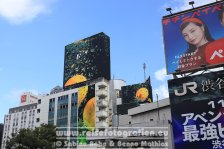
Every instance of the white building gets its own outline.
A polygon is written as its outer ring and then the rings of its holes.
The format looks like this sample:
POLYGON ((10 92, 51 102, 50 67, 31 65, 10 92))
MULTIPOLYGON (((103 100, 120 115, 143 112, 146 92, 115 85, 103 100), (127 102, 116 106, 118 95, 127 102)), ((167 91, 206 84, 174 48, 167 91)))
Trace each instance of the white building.
POLYGON ((122 101, 121 100, 121 87, 126 85, 126 82, 125 81, 120 79, 115 79, 117 80, 111 80, 109 84, 110 84, 110 106, 109 104, 110 109, 111 109, 113 110, 109 112, 113 114, 111 116, 112 126, 114 127, 118 126, 117 108, 117 105, 120 105, 122 101))
MULTIPOLYGON (((5 125, 4 129, 2 145, 2 149, 4 149, 7 137, 11 137, 11 134, 18 132, 22 128, 31 128, 38 127, 42 124, 52 124, 58 127, 78 127, 78 97, 79 87, 65 91, 58 86, 52 89, 50 94, 40 95, 38 97, 31 93, 24 93, 21 97, 21 102, 19 107, 12 108, 9 110, 9 114, 5 115, 5 125)), ((119 91, 121 90, 121 86, 125 86, 125 82, 122 80, 112 80, 109 82, 103 78, 99 78, 89 82, 83 85, 95 85, 95 105, 96 103, 95 112, 95 127, 101 129, 107 128, 112 126, 112 116, 114 116, 114 107, 116 107, 117 98, 119 98, 119 91)))
MULTIPOLYGON (((76 89, 72 89, 51 94, 42 96, 38 101, 37 110, 40 111, 37 115, 38 123, 37 121, 37 126, 40 126, 40 124, 45 123, 52 124, 57 126, 66 127, 77 127, 78 116, 77 107, 78 94, 79 88, 74 88, 76 89)), ((110 122, 108 118, 109 114, 109 82, 105 79, 101 78, 90 82, 85 85, 90 85, 95 84, 95 92, 96 106, 95 110, 96 116, 95 126, 98 127, 108 127, 110 122)))
POLYGON ((116 133, 114 133, 115 136, 108 135, 101 137, 89 137, 88 139, 99 145, 95 148, 102 147, 102 144, 105 143, 104 146, 110 148, 110 147, 119 148, 128 148, 128 146, 129 145, 133 145, 137 144, 139 146, 131 147, 129 146, 129 148, 161 148, 173 149, 174 147, 173 142, 173 138, 171 118, 170 103, 168 98, 159 101, 158 102, 148 103, 128 110, 128 114, 124 115, 118 115, 117 126, 110 128, 105 132, 113 131, 111 132, 123 132, 125 131, 130 133, 123 133, 126 135, 122 136, 123 135, 116 136, 116 133), (146 132, 150 132, 150 135, 146 135, 146 132), (112 144, 115 146, 110 146, 112 144), (138 132, 138 134, 135 133, 138 132))
POLYGON ((9 136, 10 138, 13 133, 17 133, 20 129, 24 128, 28 128, 32 129, 35 128, 36 124, 37 106, 37 96, 29 92, 22 94, 21 99, 20 106, 18 107, 11 108, 10 107, 9 112, 6 116, 5 114, 4 123, 4 129, 2 141, 2 147, 0 148, 4 149, 6 144, 7 139, 9 136))

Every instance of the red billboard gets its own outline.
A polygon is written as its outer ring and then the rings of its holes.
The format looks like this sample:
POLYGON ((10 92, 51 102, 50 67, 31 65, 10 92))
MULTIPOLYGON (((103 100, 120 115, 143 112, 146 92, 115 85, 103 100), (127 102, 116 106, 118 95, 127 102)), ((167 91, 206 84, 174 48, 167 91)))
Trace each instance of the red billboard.
POLYGON ((27 95, 22 95, 21 98, 21 103, 27 102, 26 101, 26 99, 27 95))
POLYGON ((163 17, 162 21, 163 29, 163 34, 165 49, 165 56, 166 60, 167 72, 169 74, 196 71, 205 68, 211 68, 224 63, 224 29, 223 8, 224 2, 216 2, 211 4, 200 7, 187 11, 181 12, 177 14, 163 17))

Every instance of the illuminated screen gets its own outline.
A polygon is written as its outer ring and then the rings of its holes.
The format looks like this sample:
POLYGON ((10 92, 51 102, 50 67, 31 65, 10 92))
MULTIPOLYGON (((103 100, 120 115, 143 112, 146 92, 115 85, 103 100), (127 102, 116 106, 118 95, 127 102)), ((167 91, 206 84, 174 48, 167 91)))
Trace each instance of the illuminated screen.
POLYGON ((95 79, 99 77, 103 77, 108 80, 110 80, 110 44, 109 37, 103 33, 100 33, 95 35, 73 43, 66 46, 65 49, 64 70, 64 88, 66 88, 72 85, 89 80, 95 79))
POLYGON ((126 86, 123 86, 121 89, 122 105, 118 105, 117 110, 118 114, 127 114, 128 110, 128 109, 133 108, 138 106, 142 103, 148 103, 152 102, 152 89, 150 83, 151 82, 145 82, 147 83, 143 83, 126 86))
MULTIPOLYGON (((217 144, 213 142, 222 142, 224 137, 223 133, 224 115, 223 117, 224 107, 224 71, 220 71, 218 72, 213 72, 205 74, 177 79, 169 80, 168 83, 169 92, 171 107, 172 124, 173 132, 174 139, 175 149, 187 149, 191 148, 204 149, 211 149, 215 148, 217 144)), ((224 145, 220 144, 220 149, 224 149, 224 145)))
POLYGON ((222 9, 223 2, 217 2, 212 4, 197 8, 190 11, 184 12, 174 15, 168 16, 163 18, 162 22, 163 28, 163 34, 165 49, 165 54, 167 69, 167 73, 170 74, 175 73, 196 71, 204 68, 205 67, 212 67, 223 64, 224 62, 224 17, 222 20, 223 7, 222 9))

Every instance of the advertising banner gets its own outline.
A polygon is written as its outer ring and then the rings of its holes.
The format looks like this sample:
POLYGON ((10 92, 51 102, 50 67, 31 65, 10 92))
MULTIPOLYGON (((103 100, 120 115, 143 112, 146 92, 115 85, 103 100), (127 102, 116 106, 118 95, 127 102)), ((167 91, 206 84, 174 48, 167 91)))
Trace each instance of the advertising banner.
POLYGON ((123 103, 141 102, 139 103, 147 102, 151 102, 152 98, 152 92, 151 85, 146 83, 140 83, 138 84, 137 84, 126 86, 121 87, 122 104, 123 103))
POLYGON ((110 40, 108 36, 103 33, 100 33, 95 35, 70 44, 65 47, 64 71, 64 87, 66 90, 69 86, 90 80, 96 79, 99 77, 103 77, 108 80, 110 80, 110 40))
POLYGON ((152 102, 152 88, 150 82, 146 81, 145 83, 141 83, 132 85, 126 86, 121 87, 122 104, 117 106, 118 114, 127 114, 128 110, 128 109, 133 108, 138 106, 142 103, 148 103, 152 102))
POLYGON ((169 92, 171 107, 172 125, 173 129, 175 149, 187 149, 191 148, 204 149, 213 149, 217 148, 224 149, 224 134, 223 136, 224 129, 223 125, 224 125, 224 71, 219 71, 217 72, 212 72, 205 74, 177 79, 169 80, 168 83, 169 92))
POLYGON ((224 2, 216 2, 196 9, 192 9, 192 11, 187 11, 179 13, 176 15, 167 16, 162 19, 163 30, 163 34, 165 49, 165 56, 166 60, 167 72, 169 74, 185 72, 190 72, 199 70, 205 67, 210 68, 224 63, 224 22, 223 13, 224 9, 223 6, 224 2))
POLYGON ((224 96, 224 71, 220 71, 216 72, 212 72, 204 74, 177 79, 169 80, 168 82, 169 94, 171 105, 180 103, 197 101, 202 100, 211 99, 215 98, 222 97, 224 96))
POLYGON ((173 133, 174 139, 175 149, 224 149, 224 126, 223 128, 224 122, 224 97, 220 98, 204 100, 192 102, 182 103, 172 105, 172 119, 173 133))
POLYGON ((89 141, 87 140, 86 139, 86 134, 84 134, 88 131, 92 131, 95 129, 96 113, 96 108, 95 89, 95 83, 94 85, 84 86, 79 88, 78 91, 78 130, 79 134, 78 139, 78 144, 86 143, 89 141))

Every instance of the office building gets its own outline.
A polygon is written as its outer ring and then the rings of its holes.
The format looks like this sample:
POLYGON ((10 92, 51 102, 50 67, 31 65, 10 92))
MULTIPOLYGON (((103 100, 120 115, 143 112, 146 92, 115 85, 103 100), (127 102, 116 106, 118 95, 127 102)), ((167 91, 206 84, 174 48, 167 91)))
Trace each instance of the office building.
POLYGON ((2 140, 4 127, 4 124, 0 124, 0 148, 2 145, 2 140))
POLYGON ((37 102, 38 96, 30 92, 25 92, 25 93, 21 95, 20 102, 20 106, 12 108, 9 109, 9 112, 6 116, 5 114, 4 123, 4 129, 2 143, 2 149, 5 148, 6 142, 8 137, 12 137, 10 136, 14 133, 17 133, 20 129, 24 128, 28 128, 32 129, 35 128, 37 120, 36 118, 37 112, 38 114, 37 107, 37 102))

